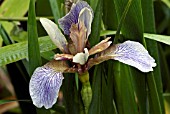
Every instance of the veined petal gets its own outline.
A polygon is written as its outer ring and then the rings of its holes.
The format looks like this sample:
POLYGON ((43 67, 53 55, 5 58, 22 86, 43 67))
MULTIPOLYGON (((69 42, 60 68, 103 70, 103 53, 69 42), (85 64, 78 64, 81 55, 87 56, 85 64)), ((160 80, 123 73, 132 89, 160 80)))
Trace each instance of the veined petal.
POLYGON ((140 43, 132 41, 127 41, 121 44, 117 44, 116 47, 115 51, 113 51, 113 59, 129 65, 134 67, 142 71, 142 72, 146 72, 153 71, 153 68, 151 68, 156 66, 155 60, 150 56, 148 52, 140 43))
POLYGON ((84 49, 85 53, 80 52, 82 53, 77 53, 73 58, 73 62, 76 63, 80 63, 78 64, 84 65, 88 59, 89 55, 87 48, 84 49))
POLYGON ((91 68, 93 65, 100 64, 100 63, 105 61, 111 59, 117 60, 123 63, 127 64, 136 68, 143 72, 146 72, 153 71, 153 67, 157 66, 156 65, 155 60, 151 57, 146 49, 140 43, 132 41, 127 41, 121 44, 119 44, 113 45, 108 48, 95 56, 95 58, 91 58, 88 62, 88 68, 91 68))
POLYGON ((60 19, 59 20, 58 22, 61 28, 67 36, 68 34, 69 36, 70 32, 69 29, 70 29, 72 24, 77 24, 78 22, 79 14, 82 9, 86 7, 91 10, 92 13, 92 11, 91 7, 87 4, 88 3, 84 1, 80 1, 75 4, 73 4, 71 9, 69 13, 65 16, 60 19))
POLYGON ((55 45, 63 52, 67 52, 67 43, 68 45, 66 38, 65 37, 58 28, 58 27, 55 23, 48 19, 44 18, 40 18, 40 21, 42 25, 48 34, 55 45))
POLYGON ((30 95, 32 99, 34 105, 40 108, 43 106, 47 109, 52 107, 56 102, 57 100, 59 90, 62 84, 62 81, 64 78, 62 74, 63 73, 73 73, 77 72, 77 69, 75 68, 70 68, 66 62, 67 61, 59 61, 53 60, 49 62, 48 63, 41 67, 36 68, 36 69, 33 74, 30 81, 29 85, 29 89, 30 95))
POLYGON ((29 90, 31 98, 32 98, 33 104, 39 108, 41 108, 43 105, 46 109, 50 108, 56 103, 58 95, 59 90, 62 84, 62 81, 64 78, 61 72, 57 72, 51 68, 46 66, 42 66, 44 67, 38 67, 34 72, 31 78, 29 85, 29 90))
POLYGON ((92 10, 86 7, 84 8, 80 11, 80 12, 78 20, 78 24, 79 22, 83 22, 85 25, 87 29, 87 39, 88 37, 91 32, 91 26, 93 18, 92 10))

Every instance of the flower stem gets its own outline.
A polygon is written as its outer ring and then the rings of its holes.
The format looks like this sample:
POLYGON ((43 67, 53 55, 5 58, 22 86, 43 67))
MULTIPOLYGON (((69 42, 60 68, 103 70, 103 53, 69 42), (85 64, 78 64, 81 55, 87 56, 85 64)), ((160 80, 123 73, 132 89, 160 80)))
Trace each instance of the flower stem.
POLYGON ((84 73, 80 75, 79 73, 79 78, 82 83, 82 85, 81 94, 84 106, 85 112, 85 114, 88 114, 88 110, 91 103, 92 97, 92 91, 91 86, 89 80, 89 73, 87 72, 84 73))

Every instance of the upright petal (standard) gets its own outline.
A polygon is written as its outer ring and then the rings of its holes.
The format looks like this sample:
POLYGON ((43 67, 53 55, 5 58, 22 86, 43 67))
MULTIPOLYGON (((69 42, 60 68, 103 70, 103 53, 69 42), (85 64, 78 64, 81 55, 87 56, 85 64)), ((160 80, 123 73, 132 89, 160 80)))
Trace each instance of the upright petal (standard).
POLYGON ((65 16, 58 20, 58 22, 61 28, 64 32, 64 34, 69 35, 70 34, 70 30, 68 29, 70 29, 72 24, 77 24, 78 22, 79 14, 82 9, 86 7, 87 8, 92 12, 93 12, 91 8, 87 3, 88 2, 82 1, 80 1, 75 4, 73 4, 71 9, 69 13, 65 16))
POLYGON ((85 7, 86 8, 83 8, 80 12, 78 20, 78 23, 83 22, 85 25, 87 29, 87 37, 86 35, 87 39, 89 35, 90 35, 91 31, 91 26, 93 18, 93 16, 91 10, 89 8, 85 7))

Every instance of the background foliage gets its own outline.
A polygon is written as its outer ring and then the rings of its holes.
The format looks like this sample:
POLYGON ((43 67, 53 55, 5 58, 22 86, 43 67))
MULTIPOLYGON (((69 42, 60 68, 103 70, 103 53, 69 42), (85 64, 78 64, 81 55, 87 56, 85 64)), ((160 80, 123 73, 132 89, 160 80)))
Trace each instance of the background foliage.
MULTIPOLYGON (((165 114, 170 114, 170 59, 169 61, 170 53, 170 0, 132 0, 130 7, 124 21, 121 21, 121 17, 125 11, 125 8, 129 0, 87 0, 94 11, 94 19, 92 25, 92 32, 89 39, 92 46, 108 36, 111 36, 113 41, 114 41, 116 31, 119 24, 122 24, 121 31, 118 42, 122 42, 126 40, 134 40, 142 43, 156 60, 157 66, 152 73, 143 73, 131 67, 115 61, 108 61, 94 67, 90 71, 90 79, 93 93, 92 100, 89 111, 89 114, 165 114)), ((1 0, 0 11, 0 45, 1 43, 0 53, 0 113, 4 112, 8 113, 39 114, 82 114, 83 105, 80 95, 80 91, 81 85, 75 74, 66 74, 60 94, 61 98, 58 102, 52 109, 46 110, 43 108, 39 109, 32 105, 28 91, 28 87, 31 74, 37 66, 40 66, 53 58, 54 53, 58 51, 55 46, 51 41, 42 27, 39 22, 39 17, 46 17, 51 19, 57 24, 59 18, 66 14, 64 0, 36 0, 36 2, 32 0, 15 0, 1 0)))

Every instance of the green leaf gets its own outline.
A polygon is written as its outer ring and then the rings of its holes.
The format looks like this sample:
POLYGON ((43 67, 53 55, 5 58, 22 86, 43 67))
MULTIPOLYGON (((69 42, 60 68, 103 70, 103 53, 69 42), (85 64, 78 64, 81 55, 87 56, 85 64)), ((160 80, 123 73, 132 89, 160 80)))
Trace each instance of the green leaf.
POLYGON ((116 114, 116 110, 114 106, 113 105, 113 90, 112 92, 113 83, 111 79, 113 79, 113 76, 107 76, 107 74, 106 70, 103 69, 107 67, 107 63, 102 63, 104 64, 101 64, 95 67, 94 74, 92 80, 93 78, 92 87, 93 93, 91 105, 89 110, 89 114, 95 114, 93 113, 100 114, 116 114))
POLYGON ((8 16, 14 17, 12 16, 19 17, 25 15, 26 11, 27 11, 29 6, 29 1, 31 0, 25 0, 23 3, 23 0, 5 0, 2 4, 0 8, 0 12, 1 16, 6 16, 10 17, 8 16))
POLYGON ((41 60, 39 46, 38 41, 37 26, 36 22, 35 7, 35 2, 34 0, 30 0, 30 2, 28 14, 28 21, 27 26, 28 24, 28 51, 29 67, 29 71, 30 75, 32 74, 35 69, 36 68, 41 65, 41 60))
POLYGON ((102 74, 102 67, 103 66, 99 65, 97 67, 96 65, 93 76, 92 89, 92 94, 93 92, 92 97, 92 99, 91 104, 89 108, 89 114, 94 114, 94 113, 98 114, 102 114, 103 112, 102 105, 101 107, 102 103, 101 98, 102 97, 101 92, 101 86, 102 88, 101 82, 102 80, 101 79, 103 75, 102 74))
MULTIPOLYGON (((139 40, 137 41, 142 41, 143 33, 143 27, 142 16, 141 11, 140 0, 132 0, 131 7, 130 7, 128 12, 124 21, 124 23, 121 30, 122 34, 127 38, 131 40, 134 39, 139 40)), ((121 16, 122 16, 125 9, 125 7, 127 4, 129 0, 114 0, 115 6, 117 13, 118 19, 120 22, 121 16)))
POLYGON ((167 89, 165 89, 166 92, 170 92, 170 74, 168 66, 168 63, 166 57, 166 53, 165 53, 163 48, 165 47, 160 47, 159 45, 160 54, 159 58, 160 57, 161 64, 160 62, 161 68, 162 82, 163 87, 167 89))
POLYGON ((116 31, 108 30, 104 30, 100 31, 100 36, 113 35, 117 34, 116 33, 116 31))
MULTIPOLYGON (((29 3, 30 0, 24 0, 24 3, 23 0, 6 0, 4 1, 3 2, 0 7, 0 13, 1 17, 23 17, 26 13, 28 11, 29 3)), ((6 31, 7 29, 7 33, 11 33, 10 32, 14 26, 14 23, 13 22, 9 22, 5 21, 7 22, 1 22, 1 23, 5 29, 6 31)))
POLYGON ((15 101, 20 102, 30 102, 30 100, 0 100, 0 105, 1 105, 12 102, 17 102, 15 101))
MULTIPOLYGON (((140 114, 146 113, 146 95, 145 86, 141 86, 141 83, 145 85, 145 79, 144 74, 143 74, 135 69, 123 64, 121 64, 118 62, 115 63, 113 67, 115 71, 114 73, 115 93, 115 100, 118 111, 121 114, 127 113, 131 114, 135 114, 142 113, 140 114), (137 99, 139 103, 136 103, 136 99, 137 99)), ((132 0, 131 7, 130 5, 129 11, 128 11, 123 24, 121 23, 124 21, 121 21, 122 17, 125 13, 125 8, 127 5, 129 1, 130 0, 114 0, 116 12, 117 12, 118 20, 122 25, 121 32, 123 36, 124 36, 126 40, 136 40, 140 42, 143 42, 143 26, 142 13, 140 2, 142 1, 138 0, 132 0)))
MULTIPOLYGON (((24 67, 22 61, 18 61, 18 62, 7 65, 6 67, 12 83, 15 90, 16 95, 18 99, 30 99, 29 90, 24 88, 28 88, 29 76, 27 73, 27 72, 24 67), (20 92, 21 91, 23 92, 20 92)), ((23 102, 19 102, 20 107, 22 111, 22 113, 27 114, 28 114, 32 111, 33 114, 35 112, 35 108, 32 103, 23 102)), ((1 28, 1 32, 3 32, 2 37, 4 41, 5 45, 9 45, 13 43, 14 43, 10 36, 7 33, 4 28, 1 28)))
MULTIPOLYGON (((6 46, 0 48, 0 66, 14 62, 15 62, 22 59, 27 58, 28 58, 28 43, 29 42, 25 41, 24 42, 13 44, 6 46)), ((41 53, 55 49, 56 47, 50 39, 49 37, 40 37, 39 40, 40 51, 41 53)))
POLYGON ((114 66, 113 66, 114 69, 114 83, 113 81, 114 85, 114 91, 115 95, 114 96, 116 104, 117 109, 119 114, 123 114, 127 113, 132 114, 138 114, 138 110, 137 109, 138 107, 135 100, 136 94, 134 94, 134 89, 135 91, 134 84, 133 75, 130 74, 131 72, 128 67, 130 66, 128 66, 123 64, 116 61, 114 61, 114 66), (114 68, 114 67, 118 67, 116 68, 114 68))
POLYGON ((10 35, 14 41, 18 42, 27 41, 28 39, 28 35, 27 37, 28 33, 21 28, 20 28, 16 25, 15 25, 10 33, 10 35))
MULTIPOLYGON (((37 25, 36 21, 35 6, 35 0, 30 0, 28 15, 27 30, 28 28, 28 51, 29 67, 29 75, 31 76, 34 70, 42 64, 41 62, 41 58, 40 53, 38 40, 37 25)), ((40 114, 50 114, 50 110, 45 110, 47 109, 43 108, 38 109, 37 107, 37 113, 40 114)))
MULTIPOLYGON (((118 114, 117 109, 115 102, 114 95, 114 83, 113 68, 113 64, 114 64, 113 60, 110 60, 105 63, 106 64, 104 68, 106 72, 107 75, 104 77, 107 79, 102 79, 103 90, 102 95, 104 96, 103 100, 103 104, 106 104, 102 107, 109 111, 105 111, 109 114, 118 114)), ((107 0, 102 4, 104 5, 103 8, 103 22, 105 27, 104 30, 106 29, 111 30, 116 30, 117 28, 118 22, 115 8, 114 3, 114 1, 112 0, 107 0)), ((104 34, 108 33, 104 31, 100 31, 100 36, 107 36, 105 35, 104 34)), ((115 35, 116 33, 116 31, 111 32, 115 35)))
POLYGON ((61 18, 61 1, 59 0, 49 0, 51 8, 55 21, 56 24, 58 24, 58 19, 61 18))
POLYGON ((12 44, 13 42, 10 38, 9 36, 2 25, 1 23, 0 25, 0 34, 3 40, 6 45, 12 44))
MULTIPOLYGON (((149 92, 149 109, 150 113, 156 113, 163 114, 165 113, 164 108, 164 104, 163 97, 162 92, 163 94, 162 80, 160 68, 160 60, 159 55, 157 42, 153 40, 146 39, 146 46, 149 52, 155 59, 157 63, 157 67, 155 68, 153 72, 147 74, 147 81, 149 92)), ((142 3, 143 24, 144 22, 144 32, 153 33, 155 33, 156 32, 155 27, 155 20, 154 16, 153 1, 151 0, 142 0, 141 5, 142 3)), ((144 34, 147 35, 149 34, 144 34)))
MULTIPOLYGON (((52 51, 48 51, 41 53, 41 56, 45 59, 49 61, 53 59, 54 59, 54 57, 55 53, 52 51)), ((40 50, 40 52, 41 52, 41 51, 40 50)))
POLYGON ((116 30, 117 28, 118 22, 115 8, 114 3, 114 1, 112 0, 105 0, 105 2, 103 4, 103 18, 102 16, 103 20, 103 24, 104 22, 105 29, 110 30, 116 30))
POLYGON ((36 0, 36 4, 35 9, 36 11, 36 15, 41 17, 44 16, 42 17, 47 16, 52 16, 52 13, 49 0, 36 0))
POLYGON ((92 24, 92 29, 91 33, 89 37, 90 45, 93 46, 99 42, 100 40, 100 32, 101 26, 102 12, 102 8, 103 0, 98 0, 98 2, 94 4, 97 4, 96 10, 94 10, 94 18, 92 24))
POLYGON ((87 0, 87 1, 90 5, 92 7, 93 11, 97 11, 96 10, 98 6, 97 6, 99 2, 100 1, 102 0, 87 0))
MULTIPOLYGON (((114 85, 113 81, 114 83, 114 78, 113 71, 114 61, 113 60, 109 60, 109 62, 108 60, 106 66, 107 64, 108 68, 106 67, 104 68, 108 69, 107 74, 107 81, 108 85, 107 83, 108 92, 106 94, 107 94, 109 98, 110 99, 106 100, 106 102, 111 100, 112 102, 113 100, 112 106, 111 104, 112 108, 111 106, 112 110, 113 108, 112 113, 117 114, 118 114, 118 113, 115 101, 114 97, 114 85), (113 91, 109 91, 112 90, 113 90, 113 91)), ((108 104, 110 105, 109 102, 108 104)), ((105 96, 107 95, 103 95, 105 96)))
POLYGON ((65 107, 61 106, 58 106, 56 103, 52 108, 53 110, 60 113, 61 114, 65 114, 65 107))
POLYGON ((17 100, 0 100, 0 105, 7 104, 5 103, 15 102, 17 100))
POLYGON ((170 9, 170 1, 168 0, 161 0, 167 5, 170 9))
POLYGON ((125 20, 127 14, 131 5, 132 1, 133 0, 129 0, 125 8, 119 21, 119 22, 116 33, 114 40, 114 43, 118 43, 118 39, 120 36, 120 32, 123 24, 125 20))
MULTIPOLYGON (((170 36, 156 34, 146 33, 144 33, 144 37, 147 39, 149 39, 163 43, 168 44, 166 45, 170 45, 170 36)), ((116 31, 108 30, 103 30, 100 32, 100 36, 113 35, 117 34, 116 33, 116 31)))
MULTIPOLYGON (((29 99, 31 102, 29 92, 29 85, 28 85, 30 77, 29 76, 26 70, 25 69, 23 64, 22 61, 16 61, 18 62, 6 65, 7 67, 8 73, 10 77, 12 83, 14 87, 16 95, 18 99, 29 99)), ((28 102, 19 102, 20 107, 22 111, 22 113, 27 114, 34 113, 34 114, 36 113, 36 109, 34 105, 32 103, 28 102)))
POLYGON ((144 33, 144 37, 148 39, 154 40, 159 42, 164 43, 168 45, 170 45, 170 36, 163 35, 153 34, 148 33, 144 33))
POLYGON ((62 87, 64 99, 65 99, 64 101, 66 112, 66 114, 84 114, 82 102, 80 96, 80 92, 79 94, 76 86, 75 78, 75 74, 64 74, 65 78, 64 76, 65 79, 63 81, 62 87))

